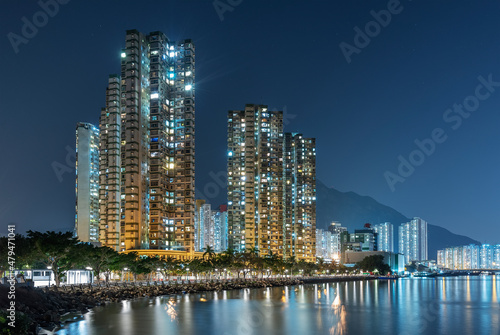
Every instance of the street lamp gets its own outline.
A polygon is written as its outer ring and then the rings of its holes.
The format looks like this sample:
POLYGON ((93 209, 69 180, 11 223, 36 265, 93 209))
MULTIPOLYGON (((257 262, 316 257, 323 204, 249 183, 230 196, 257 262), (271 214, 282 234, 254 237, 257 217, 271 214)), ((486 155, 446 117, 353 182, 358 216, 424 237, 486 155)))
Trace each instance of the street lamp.
POLYGON ((129 281, 128 272, 127 272, 129 269, 128 268, 124 268, 125 273, 126 272, 127 276, 127 281, 129 281))

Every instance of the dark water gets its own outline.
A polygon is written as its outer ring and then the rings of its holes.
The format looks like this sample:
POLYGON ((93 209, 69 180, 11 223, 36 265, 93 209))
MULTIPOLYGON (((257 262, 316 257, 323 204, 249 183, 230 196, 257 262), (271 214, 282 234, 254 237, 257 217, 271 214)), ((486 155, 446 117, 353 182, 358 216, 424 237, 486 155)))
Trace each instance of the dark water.
POLYGON ((426 278, 325 284, 292 286, 282 288, 250 289, 171 296, 122 302, 94 309, 80 320, 67 325, 59 334, 94 334, 98 335, 167 334, 247 335, 254 334, 455 334, 500 334, 500 307, 497 287, 500 283, 500 276, 483 277, 457 277, 433 279, 426 278))

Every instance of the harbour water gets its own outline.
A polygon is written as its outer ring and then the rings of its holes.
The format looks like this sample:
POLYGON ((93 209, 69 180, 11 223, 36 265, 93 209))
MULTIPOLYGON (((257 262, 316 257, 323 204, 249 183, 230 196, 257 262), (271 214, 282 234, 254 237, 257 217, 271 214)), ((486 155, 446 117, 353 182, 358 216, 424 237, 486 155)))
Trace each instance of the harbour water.
POLYGON ((440 278, 404 278, 397 280, 378 280, 305 285, 257 289, 249 289, 146 298, 112 304, 94 309, 57 332, 62 335, 85 334, 99 335, 194 334, 214 335, 285 334, 402 334, 500 334, 500 305, 499 294, 500 276, 470 276, 440 278))

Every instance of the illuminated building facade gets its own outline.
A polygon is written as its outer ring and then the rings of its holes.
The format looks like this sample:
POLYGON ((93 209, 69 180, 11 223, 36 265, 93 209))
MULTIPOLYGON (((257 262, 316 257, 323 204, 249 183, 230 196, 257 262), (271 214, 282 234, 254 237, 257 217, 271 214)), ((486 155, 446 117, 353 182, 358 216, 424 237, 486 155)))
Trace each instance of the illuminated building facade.
POLYGON ((214 252, 222 252, 228 249, 228 222, 227 209, 227 205, 221 205, 218 210, 213 212, 214 232, 214 252))
POLYGON ((332 261, 332 233, 328 230, 316 229, 316 258, 321 258, 328 263, 332 261))
POLYGON ((279 256, 284 257, 283 239, 283 111, 269 111, 267 106, 247 104, 243 111, 228 111, 228 231, 229 247, 239 252, 254 248, 258 249, 260 256, 264 256, 271 252, 279 256))
POLYGON ((110 77, 106 98, 106 106, 101 113, 100 126, 103 139, 101 147, 101 227, 100 239, 102 243, 120 251, 138 249, 156 249, 194 252, 194 164, 195 90, 194 86, 195 50, 191 40, 172 42, 161 32, 155 32, 145 35, 136 30, 129 30, 126 34, 126 44, 121 53, 121 75, 110 77))
POLYGON ((380 223, 381 224, 374 225, 373 229, 377 235, 377 250, 380 251, 394 252, 394 230, 393 226, 390 222, 380 223))
POLYGON ((335 261, 340 261, 342 252, 342 244, 343 246, 341 234, 348 234, 347 231, 347 227, 343 227, 340 222, 332 222, 328 228, 331 234, 331 250, 332 254, 331 258, 335 261))
POLYGON ((75 235, 81 242, 98 242, 99 224, 99 129, 93 125, 88 123, 78 123, 76 127, 76 202, 75 229, 75 235))
POLYGON ((201 206, 205 204, 205 200, 201 199, 197 199, 195 202, 195 214, 194 219, 195 225, 194 230, 195 228, 195 251, 201 251, 204 246, 203 247, 202 238, 202 229, 200 212, 201 206))
POLYGON ((100 137, 99 160, 100 167, 99 184, 99 210, 100 214, 99 227, 99 241, 104 245, 118 251, 123 250, 120 246, 121 193, 122 193, 121 180, 121 173, 122 169, 121 160, 121 117, 120 104, 121 100, 120 95, 120 77, 115 75, 109 77, 106 93, 106 107, 101 109, 100 122, 100 137))
POLYGON ((228 246, 236 251, 242 251, 255 248, 262 257, 270 253, 286 258, 293 257, 297 260, 315 261, 316 253, 316 159, 315 138, 305 138, 299 133, 283 133, 283 111, 269 111, 267 106, 248 104, 243 111, 228 111, 228 246))
POLYGON ((315 262, 316 252, 316 163, 316 151, 314 138, 304 138, 302 134, 294 133, 285 133, 284 138, 284 148, 283 152, 284 156, 283 164, 284 174, 283 186, 284 190, 283 215, 285 220, 283 229, 284 233, 283 243, 284 242, 285 257, 295 257, 296 260, 303 260, 311 262, 315 262))
POLYGON ((447 269, 454 270, 483 269, 500 269, 500 244, 494 245, 486 244, 478 245, 472 244, 469 245, 445 248, 444 250, 438 250, 438 265, 447 269), (441 254, 443 259, 441 262, 439 256, 441 254))
POLYGON ((403 254, 405 258, 405 262, 408 263, 412 261, 427 260, 428 256, 427 231, 427 222, 417 217, 406 223, 401 224, 399 227, 399 253, 403 254))

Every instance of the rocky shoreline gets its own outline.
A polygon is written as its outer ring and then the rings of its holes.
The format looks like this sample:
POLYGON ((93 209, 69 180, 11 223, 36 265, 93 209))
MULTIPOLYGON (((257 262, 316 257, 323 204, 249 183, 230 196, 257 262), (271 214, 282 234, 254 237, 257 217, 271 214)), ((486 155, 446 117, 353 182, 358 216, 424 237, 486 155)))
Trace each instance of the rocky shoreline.
MULTIPOLYGON (((16 319, 27 317, 28 327, 28 334, 37 334, 40 328, 51 330, 61 326, 61 317, 68 313, 87 313, 91 308, 113 302, 144 297, 153 297, 167 295, 208 291, 217 291, 248 288, 257 288, 303 284, 301 280, 288 278, 278 279, 262 279, 235 281, 215 281, 199 283, 190 283, 166 285, 162 282, 146 283, 123 283, 119 285, 112 285, 92 286, 88 285, 44 288, 22 287, 16 287, 16 319)), ((0 284, 0 296, 7 296, 7 286, 0 284)), ((7 305, 1 300, 0 309, 6 310, 7 305)))
MULTIPOLYGON (((374 278, 359 276, 337 277, 322 278, 314 277, 297 279, 293 278, 280 278, 211 281, 198 283, 186 283, 166 284, 162 282, 140 283, 101 284, 100 286, 94 286, 88 285, 38 288, 28 287, 16 287, 16 310, 18 314, 17 318, 27 320, 29 329, 28 334, 37 334, 40 328, 51 330, 62 326, 61 319, 67 313, 87 313, 91 308, 113 302, 144 297, 152 297, 176 294, 216 291, 250 288, 258 288, 332 282, 345 281, 368 280, 374 278)), ((0 297, 7 296, 7 286, 0 284, 0 297)), ((0 299, 0 309, 5 310, 7 305, 0 299)))

